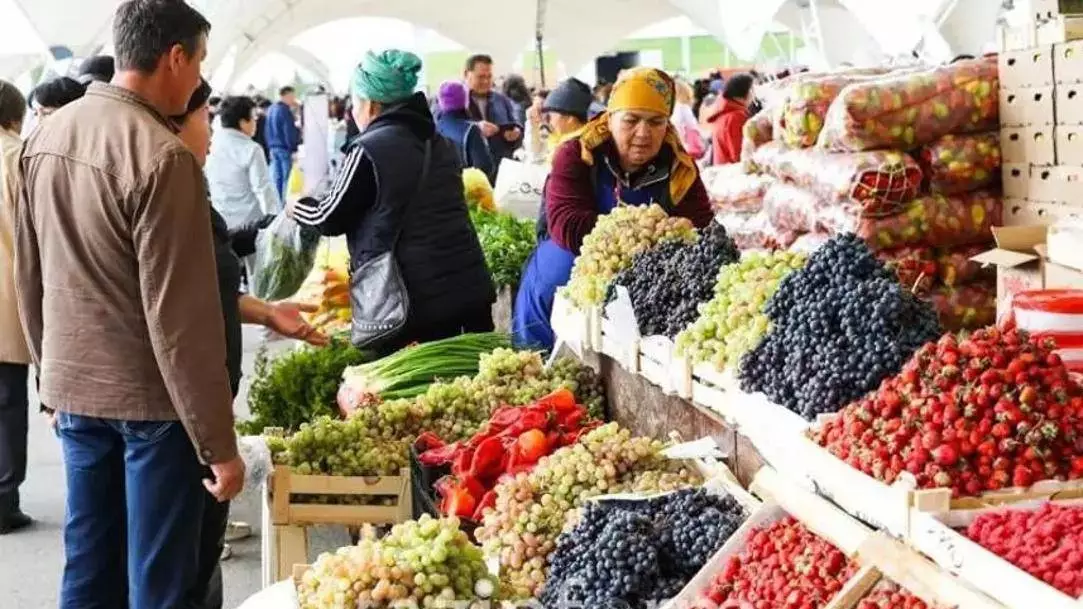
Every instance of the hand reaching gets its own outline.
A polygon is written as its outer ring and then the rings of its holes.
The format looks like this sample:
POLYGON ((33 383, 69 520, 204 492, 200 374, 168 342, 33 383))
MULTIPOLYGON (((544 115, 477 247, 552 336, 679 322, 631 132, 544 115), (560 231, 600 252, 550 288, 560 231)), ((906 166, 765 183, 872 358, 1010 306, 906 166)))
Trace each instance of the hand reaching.
POLYGON ((298 303, 287 301, 271 303, 271 312, 267 324, 270 329, 286 337, 304 341, 315 346, 326 346, 329 342, 329 338, 305 321, 301 314, 316 312, 319 308, 315 305, 298 303))

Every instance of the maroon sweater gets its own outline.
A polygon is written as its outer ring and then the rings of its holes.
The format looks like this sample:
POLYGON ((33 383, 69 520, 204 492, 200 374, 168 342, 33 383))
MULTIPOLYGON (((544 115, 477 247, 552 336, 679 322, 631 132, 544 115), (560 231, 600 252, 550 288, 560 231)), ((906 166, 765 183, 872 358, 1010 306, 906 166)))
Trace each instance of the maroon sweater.
MULTIPOLYGON (((581 159, 581 145, 577 138, 561 144, 554 153, 551 170, 546 187, 546 213, 550 238, 558 245, 578 255, 583 240, 593 229, 598 216, 596 197, 590 176, 591 168, 581 159)), ((698 229, 709 225, 714 216, 706 189, 699 175, 682 200, 673 202, 676 215, 690 219, 698 229)))

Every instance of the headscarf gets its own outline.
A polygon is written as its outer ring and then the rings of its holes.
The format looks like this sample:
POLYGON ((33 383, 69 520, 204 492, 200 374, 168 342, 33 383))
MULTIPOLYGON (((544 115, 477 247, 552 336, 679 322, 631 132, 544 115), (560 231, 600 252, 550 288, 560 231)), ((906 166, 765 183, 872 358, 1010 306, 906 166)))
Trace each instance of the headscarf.
MULTIPOLYGON (((594 165, 593 150, 613 138, 609 128, 609 118, 613 113, 621 111, 647 111, 660 113, 667 117, 672 115, 675 102, 675 87, 673 79, 663 72, 653 68, 641 67, 625 71, 613 87, 606 110, 595 117, 583 128, 580 137, 583 161, 588 165, 594 165)), ((674 205, 679 204, 695 182, 698 174, 694 160, 685 151, 673 126, 669 123, 663 145, 669 147, 673 153, 674 160, 669 179, 671 199, 674 205)))
POLYGON ((394 103, 410 97, 417 87, 419 73, 422 67, 422 60, 413 53, 399 50, 387 50, 379 53, 368 52, 356 69, 352 84, 353 93, 364 99, 380 103, 394 103))

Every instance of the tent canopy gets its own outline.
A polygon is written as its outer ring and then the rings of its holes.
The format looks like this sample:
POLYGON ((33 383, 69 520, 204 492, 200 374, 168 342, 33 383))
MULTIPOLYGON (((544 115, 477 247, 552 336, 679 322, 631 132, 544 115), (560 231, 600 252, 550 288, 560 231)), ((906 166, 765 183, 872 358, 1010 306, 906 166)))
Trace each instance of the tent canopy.
MULTIPOLYGON (((365 16, 396 18, 436 31, 470 49, 490 53, 500 65, 511 65, 533 43, 540 14, 547 48, 572 71, 610 49, 636 30, 682 14, 725 42, 739 56, 752 59, 758 51, 763 37, 774 22, 782 22, 819 49, 825 64, 853 61, 864 53, 871 56, 907 53, 932 37, 969 46, 977 40, 991 41, 1000 3, 992 0, 910 0, 904 3, 886 3, 881 0, 594 0, 461 0, 453 4, 415 0, 380 2, 374 0, 189 0, 213 23, 208 60, 209 73, 229 62, 233 74, 241 74, 269 52, 283 51, 297 35, 317 25, 343 18, 365 16)), ((111 16, 119 0, 0 0, 25 18, 42 43, 39 49, 62 44, 81 57, 96 52, 109 42, 111 16)), ((15 60, 5 57, 0 63, 0 78, 34 67, 35 59, 25 57, 15 60)), ((286 50, 287 55, 299 58, 314 71, 313 58, 286 50)), ((981 49, 968 47, 956 51, 977 52, 981 49)))

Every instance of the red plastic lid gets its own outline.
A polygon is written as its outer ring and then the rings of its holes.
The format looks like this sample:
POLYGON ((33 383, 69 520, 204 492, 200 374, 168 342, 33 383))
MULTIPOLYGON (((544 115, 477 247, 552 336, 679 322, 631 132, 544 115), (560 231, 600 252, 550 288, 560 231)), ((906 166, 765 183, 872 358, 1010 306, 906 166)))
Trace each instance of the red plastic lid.
POLYGON ((1083 314, 1083 290, 1063 289, 1065 290, 1037 290, 1020 292, 1013 297, 1012 307, 1018 309, 1036 310, 1050 313, 1071 314, 1083 314))

